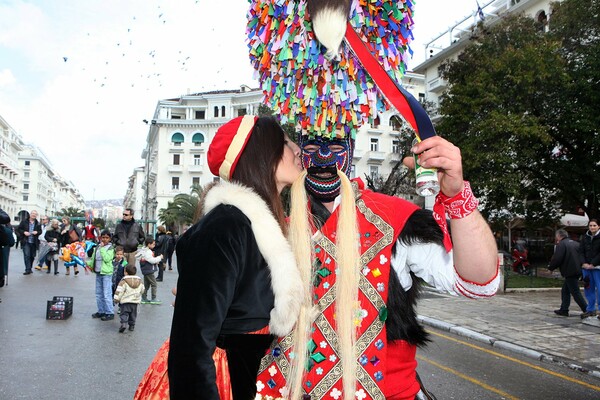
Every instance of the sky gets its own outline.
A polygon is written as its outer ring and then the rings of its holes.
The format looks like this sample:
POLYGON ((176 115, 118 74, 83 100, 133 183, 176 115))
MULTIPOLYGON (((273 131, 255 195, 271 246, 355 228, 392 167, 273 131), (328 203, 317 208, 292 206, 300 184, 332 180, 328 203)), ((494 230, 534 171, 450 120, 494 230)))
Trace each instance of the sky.
MULTIPOLYGON (((27 142, 33 143, 41 149, 57 172, 75 185, 87 201, 124 198, 133 169, 144 164, 141 154, 145 146, 148 129, 143 120, 151 120, 159 100, 205 91, 238 88, 243 84, 258 88, 249 60, 245 39, 247 0, 28 0, 0 0, 0 115, 27 142)), ((471 14, 477 7, 476 0, 416 0, 412 48, 415 56, 408 64, 409 70, 425 60, 424 45, 458 20, 471 14)))

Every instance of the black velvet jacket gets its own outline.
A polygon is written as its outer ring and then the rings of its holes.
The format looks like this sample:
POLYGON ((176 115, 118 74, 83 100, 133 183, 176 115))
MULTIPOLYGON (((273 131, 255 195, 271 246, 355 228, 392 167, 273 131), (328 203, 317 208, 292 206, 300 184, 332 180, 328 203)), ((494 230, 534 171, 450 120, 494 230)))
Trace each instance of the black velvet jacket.
POLYGON ((179 239, 176 247, 179 275, 176 300, 171 332, 168 366, 171 399, 219 399, 213 355, 216 345, 227 351, 233 394, 236 399, 254 398, 259 363, 271 341, 271 335, 246 334, 269 326, 273 333, 286 333, 290 331, 296 319, 301 299, 301 282, 291 249, 265 204, 256 194, 246 196, 249 189, 228 183, 212 189, 207 196, 205 207, 208 213, 179 239), (297 297, 297 307, 293 301, 297 297))

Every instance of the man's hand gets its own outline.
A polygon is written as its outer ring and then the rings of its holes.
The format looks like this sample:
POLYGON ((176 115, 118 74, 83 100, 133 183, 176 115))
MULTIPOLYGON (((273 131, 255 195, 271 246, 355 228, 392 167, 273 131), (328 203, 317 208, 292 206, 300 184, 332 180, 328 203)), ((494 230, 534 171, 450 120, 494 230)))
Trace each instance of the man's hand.
MULTIPOLYGON (((416 144, 412 149, 413 153, 418 154, 418 159, 421 166, 427 168, 438 168, 438 178, 441 190, 447 197, 452 197, 462 191, 464 183, 462 165, 462 161, 460 149, 448 141, 439 136, 435 136, 426 139, 421 142, 416 144)), ((413 157, 404 157, 403 164, 409 168, 415 169, 415 163, 413 157)))

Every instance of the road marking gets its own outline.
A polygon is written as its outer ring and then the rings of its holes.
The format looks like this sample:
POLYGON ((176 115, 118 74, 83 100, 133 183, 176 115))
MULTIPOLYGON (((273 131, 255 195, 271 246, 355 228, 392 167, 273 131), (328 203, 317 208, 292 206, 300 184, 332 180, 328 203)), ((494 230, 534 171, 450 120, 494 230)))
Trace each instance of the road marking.
POLYGON ((546 369, 524 361, 481 347, 446 335, 431 331, 427 331, 436 336, 479 350, 495 356, 500 357, 505 359, 528 367, 539 371, 565 380, 574 383, 578 384, 597 391, 600 391, 600 386, 596 386, 556 372, 546 369))
POLYGON ((455 370, 451 368, 438 363, 422 356, 418 355, 417 359, 431 364, 445 371, 453 374, 461 378, 477 385, 487 390, 497 394, 501 396, 505 399, 514 400, 519 400, 519 398, 511 395, 503 391, 489 385, 476 379, 455 370))

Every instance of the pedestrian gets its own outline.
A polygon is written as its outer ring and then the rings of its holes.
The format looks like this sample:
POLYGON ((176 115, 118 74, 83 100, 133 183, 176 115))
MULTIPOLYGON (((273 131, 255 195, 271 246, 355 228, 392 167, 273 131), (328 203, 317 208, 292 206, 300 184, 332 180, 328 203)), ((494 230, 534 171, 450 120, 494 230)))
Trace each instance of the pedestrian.
POLYGON ((582 295, 578 283, 581 276, 581 268, 582 262, 579 249, 581 245, 568 237, 568 233, 562 229, 558 229, 555 234, 555 250, 548 267, 551 271, 558 268, 564 280, 561 292, 561 304, 560 308, 553 311, 556 315, 569 317, 570 298, 573 298, 582 311, 581 318, 585 318, 587 304, 582 295))
POLYGON ((18 226, 18 231, 21 238, 21 245, 23 252, 25 271, 22 275, 27 275, 32 274, 32 267, 36 254, 39 242, 39 235, 41 232, 41 225, 37 219, 38 213, 36 210, 32 210, 29 214, 29 216, 21 221, 18 226))
POLYGON ((163 282, 163 275, 165 268, 165 263, 167 256, 169 241, 168 235, 167 237, 166 228, 162 225, 157 228, 156 241, 156 245, 154 249, 154 254, 157 256, 162 255, 163 259, 158 263, 158 269, 157 282, 163 282))
POLYGON ((49 264, 47 261, 46 257, 49 253, 49 249, 48 244, 45 238, 46 230, 49 225, 49 220, 47 215, 43 215, 40 219, 41 232, 39 236, 39 248, 38 259, 37 263, 35 267, 36 270, 49 269, 49 264))
POLYGON ((128 325, 129 331, 134 331, 137 318, 137 313, 138 305, 141 301, 141 295, 145 288, 140 277, 136 275, 137 270, 135 265, 127 265, 124 272, 125 276, 118 283, 114 296, 114 301, 120 305, 120 320, 121 324, 119 330, 122 334, 128 325))
MULTIPOLYGON (((0 288, 4 286, 6 281, 8 257, 4 258, 4 251, 12 246, 15 242, 12 230, 10 227, 10 217, 4 210, 0 209, 0 251, 1 249, 0 258, 0 288)), ((0 301, 1 304, 1 298, 0 301)))
POLYGON ((164 360, 169 344, 165 342, 138 388, 135 399, 150 398, 153 394, 172 399, 253 399, 256 392, 256 376, 261 358, 272 338, 271 334, 283 335, 291 330, 300 309, 302 285, 291 248, 285 237, 287 230, 280 192, 297 178, 301 171, 298 147, 286 136, 281 127, 272 117, 247 116, 233 119, 218 129, 208 150, 208 164, 213 174, 221 176, 221 182, 205 192, 199 208, 205 214, 181 236, 176 247, 179 278, 170 340, 171 348, 168 358, 168 378, 155 376, 165 370, 164 360), (222 384, 230 379, 231 389, 222 384), (221 364, 225 357, 229 366, 221 364))
POLYGON ((167 254, 167 258, 168 270, 172 270, 172 257, 175 250, 177 232, 167 231, 168 241, 167 254))
MULTIPOLYGON (((71 218, 67 216, 61 217, 62 223, 60 227, 61 231, 61 247, 67 246, 73 243, 81 241, 81 233, 77 227, 71 223, 71 218)), ((73 265, 74 274, 77 275, 79 272, 77 264, 73 265)), ((65 275, 70 275, 70 266, 66 264, 65 265, 66 270, 65 275)))
MULTIPOLYGON (((293 335, 278 339, 262 362, 257 384, 257 399, 278 397, 282 390, 290 390, 290 399, 302 398, 301 392, 313 399, 354 398, 354 394, 366 399, 383 398, 413 399, 425 391, 416 376, 416 348, 426 344, 428 335, 418 321, 415 309, 421 280, 438 290, 473 298, 488 298, 496 292, 499 282, 495 240, 489 226, 477 209, 478 202, 467 182, 463 180, 460 150, 450 142, 438 136, 428 138, 415 145, 412 151, 419 156, 419 164, 439 169, 440 191, 436 199, 435 214, 400 198, 388 196, 366 190, 360 179, 349 180, 354 142, 350 137, 310 137, 302 135, 299 140, 306 174, 304 182, 293 185, 290 236, 307 288, 305 301, 316 311, 301 314, 293 335), (312 342, 319 346, 314 355, 304 352, 312 342), (450 217, 450 231, 446 226, 446 214, 450 217)), ((406 167, 414 168, 414 158, 404 159, 406 167)))
POLYGON ((86 241, 90 241, 94 243, 98 243, 99 235, 100 237, 98 228, 94 225, 93 224, 91 220, 86 220, 85 225, 83 231, 83 239, 86 241))
POLYGON ((95 292, 98 312, 92 314, 92 318, 97 318, 106 321, 114 319, 114 312, 112 288, 112 284, 113 266, 112 262, 114 258, 114 249, 112 244, 110 231, 105 229, 100 233, 100 243, 93 248, 92 256, 88 259, 87 264, 92 271, 96 273, 96 287, 95 292))
POLYGON ((112 262, 113 268, 113 295, 115 294, 116 288, 118 284, 125 275, 124 269, 128 264, 124 257, 124 251, 122 246, 115 246, 115 254, 114 258, 112 262))
POLYGON ((54 275, 59 275, 58 265, 60 246, 61 235, 59 221, 56 219, 52 219, 52 220, 46 229, 45 237, 44 237, 47 244, 48 250, 47 257, 47 271, 48 275, 51 271, 50 264, 51 261, 54 265, 54 275))
POLYGON ((144 245, 145 246, 138 250, 135 256, 139 263, 141 272, 142 272, 144 279, 144 283, 145 289, 142 296, 142 304, 161 304, 161 301, 157 299, 157 282, 154 273, 158 270, 158 265, 163 258, 163 255, 155 256, 153 252, 156 243, 155 239, 149 236, 145 240, 144 245), (149 288, 151 291, 151 299, 148 301, 147 294, 149 288))
POLYGON ((595 316, 600 309, 600 227, 597 219, 590 219, 588 226, 588 230, 582 239, 579 250, 582 257, 582 261, 584 288, 584 294, 587 301, 587 308, 581 318, 595 316))
POLYGON ((135 221, 134 216, 134 211, 130 208, 126 208, 123 212, 123 219, 117 224, 113 238, 114 245, 119 245, 123 247, 125 259, 126 259, 128 264, 135 265, 135 255, 138 249, 138 246, 144 243, 145 237, 144 231, 140 224, 135 221))

